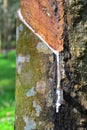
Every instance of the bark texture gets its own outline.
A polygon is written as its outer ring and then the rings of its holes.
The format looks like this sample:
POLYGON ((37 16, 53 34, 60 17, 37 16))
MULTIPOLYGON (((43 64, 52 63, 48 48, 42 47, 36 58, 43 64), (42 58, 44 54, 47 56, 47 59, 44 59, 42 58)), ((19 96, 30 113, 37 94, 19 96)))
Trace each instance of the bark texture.
POLYGON ((62 105, 58 114, 55 113, 55 108, 54 106, 55 102, 56 78, 56 58, 55 56, 44 43, 43 43, 28 29, 18 20, 17 23, 17 59, 17 67, 16 90, 16 112, 15 129, 18 130, 86 130, 87 128, 87 8, 87 1, 85 0, 80 0, 72 1, 74 0, 70 0, 68 1, 67 2, 67 16, 68 30, 68 34, 66 33, 64 44, 64 49, 61 53, 62 59, 61 57, 62 67, 62 76, 61 85, 63 86, 64 92, 64 98, 66 102, 65 105, 62 105))
POLYGON ((19 21, 17 23, 17 67, 16 90, 16 116, 15 129, 18 130, 42 130, 47 129, 45 130, 51 129, 53 130, 54 125, 53 122, 53 104, 51 88, 52 86, 52 72, 53 58, 53 54, 46 45, 45 45, 26 27, 19 21))

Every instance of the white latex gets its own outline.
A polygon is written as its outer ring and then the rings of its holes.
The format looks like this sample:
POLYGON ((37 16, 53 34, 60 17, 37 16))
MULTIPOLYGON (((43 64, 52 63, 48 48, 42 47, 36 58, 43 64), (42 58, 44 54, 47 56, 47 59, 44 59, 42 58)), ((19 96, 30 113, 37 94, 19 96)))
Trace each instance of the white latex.
POLYGON ((64 100, 63 97, 63 89, 59 89, 59 91, 57 88, 56 93, 57 97, 56 102, 56 113, 60 112, 59 111, 59 107, 61 106, 61 103, 62 105, 64 100))

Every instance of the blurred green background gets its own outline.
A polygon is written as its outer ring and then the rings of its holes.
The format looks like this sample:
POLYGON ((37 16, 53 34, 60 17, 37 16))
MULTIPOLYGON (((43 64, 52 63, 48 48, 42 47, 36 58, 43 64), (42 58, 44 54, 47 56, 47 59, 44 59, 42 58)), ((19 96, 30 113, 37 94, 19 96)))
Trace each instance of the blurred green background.
POLYGON ((19 7, 19 0, 0 0, 0 130, 14 130, 15 111, 15 77, 16 59, 16 39, 16 11, 19 7))

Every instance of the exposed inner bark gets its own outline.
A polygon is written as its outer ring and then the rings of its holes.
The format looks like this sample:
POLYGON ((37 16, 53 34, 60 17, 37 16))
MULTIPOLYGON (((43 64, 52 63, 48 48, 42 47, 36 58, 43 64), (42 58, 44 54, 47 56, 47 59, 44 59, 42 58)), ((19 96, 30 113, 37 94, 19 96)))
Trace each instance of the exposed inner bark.
POLYGON ((58 0, 60 1, 54 0, 49 0, 51 1, 45 0, 46 1, 38 0, 27 0, 29 1, 22 0, 21 3, 21 11, 24 18, 27 22, 41 37, 55 50, 62 51, 63 49, 64 42, 65 36, 64 37, 65 33, 64 34, 65 30, 65 25, 66 27, 65 19, 66 15, 65 14, 65 6, 64 8, 65 3, 64 0, 58 0))

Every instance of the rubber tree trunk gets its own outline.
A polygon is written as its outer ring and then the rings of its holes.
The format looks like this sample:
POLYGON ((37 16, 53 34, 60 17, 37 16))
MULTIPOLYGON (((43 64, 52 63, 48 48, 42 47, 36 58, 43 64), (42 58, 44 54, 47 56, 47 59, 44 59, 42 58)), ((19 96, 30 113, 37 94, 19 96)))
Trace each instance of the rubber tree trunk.
MULTIPOLYGON (((55 101, 56 79, 56 58, 55 56, 45 44, 41 41, 28 29, 23 24, 23 23, 18 20, 17 21, 16 36, 17 40, 17 57, 16 90, 16 103, 15 126, 15 130, 86 130, 87 128, 87 37, 86 39, 87 31, 87 19, 85 16, 87 15, 86 10, 86 6, 87 2, 80 2, 83 0, 78 0, 78 2, 74 4, 72 0, 71 0, 68 6, 69 6, 68 14, 68 18, 69 32, 68 30, 69 38, 69 45, 67 44, 64 45, 64 50, 61 54, 63 59, 62 60, 62 69, 63 71, 61 83, 63 87, 64 91, 64 96, 65 102, 66 102, 64 106, 62 106, 58 114, 55 113, 55 101), (73 10, 73 9, 74 7, 75 13, 74 17, 72 14, 73 10), (71 60, 70 57, 70 52, 71 54, 71 60), (81 8, 79 8, 81 3, 81 8)), ((67 37, 66 39, 66 44, 67 42, 67 37)))
MULTIPOLYGON (((70 128, 71 123, 71 119, 68 123, 68 125, 64 124, 67 124, 67 120, 69 116, 66 116, 68 107, 67 102, 65 106, 61 107, 60 111, 57 115, 55 111, 56 90, 57 78, 57 74, 56 57, 50 49, 32 33, 21 21, 17 20, 16 36, 17 44, 17 59, 16 64, 17 62, 16 85, 16 100, 15 98, 16 103, 15 130, 57 130, 61 128, 61 130, 65 128, 65 126, 66 126, 67 129, 70 128), (63 119, 61 116, 65 116, 63 119)), ((64 67, 62 67, 62 70, 64 70, 64 67)), ((64 65, 64 64, 65 63, 61 64, 64 65)))
POLYGON ((51 90, 52 86, 52 74, 53 58, 53 54, 47 46, 42 42, 26 27, 18 20, 17 23, 17 37, 16 35, 17 41, 17 68, 16 87, 16 130, 40 130, 49 130, 49 129, 53 130, 54 126, 53 119, 53 103, 51 90))

